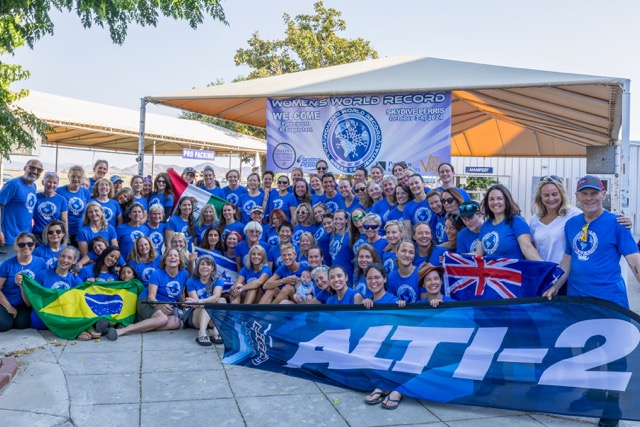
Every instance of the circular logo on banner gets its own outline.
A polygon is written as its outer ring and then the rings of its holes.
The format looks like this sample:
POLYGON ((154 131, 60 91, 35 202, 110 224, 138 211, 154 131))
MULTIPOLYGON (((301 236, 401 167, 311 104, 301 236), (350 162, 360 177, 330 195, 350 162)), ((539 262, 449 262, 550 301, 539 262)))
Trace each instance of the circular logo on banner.
POLYGON ((273 150, 272 158, 274 163, 278 168, 286 170, 290 168, 295 164, 296 160, 296 152, 292 145, 285 143, 278 143, 273 150))
POLYGON ((357 108, 347 108, 336 112, 330 117, 325 126, 322 137, 323 148, 327 157, 334 167, 344 173, 352 173, 360 166, 368 167, 374 162, 381 148, 382 136, 381 129, 375 118, 368 111, 357 108))

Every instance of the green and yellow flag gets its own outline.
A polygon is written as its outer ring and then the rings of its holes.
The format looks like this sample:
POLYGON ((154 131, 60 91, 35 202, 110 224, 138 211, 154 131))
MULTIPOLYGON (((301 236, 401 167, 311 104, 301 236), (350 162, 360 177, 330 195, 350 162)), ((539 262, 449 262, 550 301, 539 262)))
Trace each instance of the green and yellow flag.
POLYGON ((63 339, 74 339, 83 331, 89 329, 101 316, 112 322, 128 325, 134 322, 135 318, 138 295, 144 290, 143 286, 138 280, 107 282, 84 283, 77 287, 65 290, 44 288, 34 280, 25 275, 23 279, 23 289, 34 310, 51 331, 63 339))

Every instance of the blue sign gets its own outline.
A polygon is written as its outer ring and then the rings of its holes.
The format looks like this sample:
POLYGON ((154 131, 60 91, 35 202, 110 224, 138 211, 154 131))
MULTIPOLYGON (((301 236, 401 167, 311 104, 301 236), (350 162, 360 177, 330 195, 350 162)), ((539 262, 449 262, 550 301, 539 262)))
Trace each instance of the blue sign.
POLYGON ((183 148, 183 153, 182 157, 186 159, 207 160, 211 160, 211 161, 215 160, 215 151, 198 150, 187 148, 183 148))
POLYGON ((465 169, 465 173, 474 174, 493 174, 493 167, 468 166, 466 166, 465 169))
POLYGON ((315 163, 321 159, 328 162, 330 170, 351 175, 359 167, 369 168, 376 164, 392 164, 403 160, 423 175, 436 176, 439 163, 450 161, 451 114, 451 92, 429 92, 424 93, 340 96, 321 98, 305 98, 269 99, 267 103, 267 168, 277 172, 289 172, 294 168, 301 168, 306 171, 315 173, 315 163))
POLYGON ((401 308, 391 305, 377 305, 368 311, 361 305, 252 306, 229 304, 206 304, 207 309, 224 340, 225 350, 223 362, 275 372, 367 392, 377 388, 397 391, 408 396, 435 401, 527 411, 596 417, 640 420, 640 406, 636 403, 640 390, 640 316, 616 304, 592 298, 557 297, 550 301, 541 298, 443 303, 437 308, 417 303, 401 308))

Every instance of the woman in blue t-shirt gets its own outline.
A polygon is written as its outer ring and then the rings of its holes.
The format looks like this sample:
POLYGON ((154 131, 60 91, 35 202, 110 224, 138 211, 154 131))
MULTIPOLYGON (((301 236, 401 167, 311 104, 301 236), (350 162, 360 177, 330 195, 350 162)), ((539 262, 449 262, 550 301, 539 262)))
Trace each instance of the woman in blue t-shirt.
POLYGON ((33 255, 44 259, 47 265, 47 268, 51 268, 55 266, 59 254, 65 247, 66 237, 66 226, 61 220, 53 220, 45 226, 42 236, 43 244, 39 246, 33 251, 33 255))
MULTIPOLYGON (((224 285, 224 281, 217 277, 217 266, 214 259, 209 255, 202 255, 197 259, 194 273, 191 278, 187 281, 186 285, 188 297, 185 300, 186 303, 226 303, 227 301, 221 297, 224 285)), ((185 316, 185 327, 198 329, 198 335, 195 340, 200 346, 211 346, 212 344, 222 344, 223 342, 207 311, 201 306, 193 306, 189 314, 185 316), (208 327, 212 328, 211 339, 207 333, 208 327)))
POLYGON ((542 260, 538 252, 532 243, 530 229, 526 222, 520 215, 520 209, 507 188, 500 184, 494 184, 487 192, 482 202, 482 209, 487 217, 480 229, 480 243, 477 247, 475 254, 479 256, 486 256, 515 259, 542 260))
POLYGON ((262 296, 263 286, 272 274, 272 272, 268 265, 267 255, 265 249, 260 245, 255 245, 250 248, 248 254, 245 259, 234 286, 237 292, 243 292, 245 304, 252 304, 262 296))
POLYGON ((114 195, 114 187, 110 180, 101 177, 96 183, 92 191, 92 197, 91 201, 99 203, 103 208, 104 214, 107 221, 114 229, 120 224, 122 223, 122 209, 118 201, 113 199, 114 195))
POLYGON ((103 208, 98 202, 92 201, 87 206, 84 217, 83 225, 80 229, 76 237, 79 251, 82 257, 87 256, 89 249, 89 243, 97 236, 103 236, 107 242, 112 245, 118 245, 117 236, 115 229, 108 222, 105 217, 103 208))
POLYGON ((370 264, 375 263, 381 263, 381 258, 371 244, 365 243, 360 246, 356 252, 355 260, 356 266, 353 278, 352 289, 361 294, 365 298, 369 298, 372 296, 368 289, 365 277, 365 271, 370 264))
POLYGON ((192 245, 194 241, 196 233, 195 228, 195 222, 193 212, 193 207, 194 199, 190 197, 182 197, 179 201, 175 211, 166 224, 165 233, 165 242, 170 242, 173 233, 183 233, 187 240, 187 247, 190 252, 192 249, 192 245))
POLYGON ((346 269, 341 265, 334 265, 329 270, 329 283, 335 294, 327 299, 326 304, 360 304, 364 299, 361 294, 348 287, 348 274, 346 269))
POLYGON ((149 210, 153 205, 158 205, 162 206, 164 214, 164 218, 169 218, 173 207, 174 196, 173 195, 173 187, 168 174, 163 172, 157 175, 154 182, 153 192, 149 198, 149 210))
POLYGON ((149 237, 145 236, 142 236, 137 238, 129 255, 127 262, 134 270, 138 278, 145 288, 147 287, 151 276, 156 270, 160 268, 160 258, 155 246, 149 237))
POLYGON ((218 217, 214 206, 210 204, 206 204, 201 210, 197 221, 196 228, 196 245, 201 246, 204 241, 204 235, 206 231, 212 227, 217 227, 219 223, 218 217))
POLYGON ((423 295, 422 302, 428 303, 433 307, 437 307, 442 302, 451 302, 455 300, 443 295, 442 290, 442 286, 444 282, 444 267, 436 266, 426 264, 418 272, 420 288, 424 290, 423 295))
POLYGON ((234 203, 228 202, 223 205, 222 210, 222 217, 220 220, 218 227, 220 231, 223 240, 229 232, 233 231, 239 234, 243 239, 245 238, 244 229, 245 224, 240 221, 241 216, 240 216, 234 203))
POLYGON ((118 275, 117 266, 121 253, 119 247, 114 245, 110 245, 100 255, 94 264, 91 264, 84 267, 79 271, 78 275, 83 282, 90 281, 90 282, 99 281, 107 282, 108 281, 118 281, 118 275))
POLYGON ((180 328, 181 322, 177 308, 172 303, 184 300, 184 288, 189 277, 184 267, 180 252, 176 249, 171 248, 166 251, 161 260, 160 269, 155 271, 150 277, 148 289, 144 291, 139 297, 137 309, 137 317, 140 321, 120 329, 116 329, 112 327, 107 330, 107 338, 112 341, 123 335, 136 332, 143 332, 155 330, 171 330, 180 328))
POLYGON ((296 259, 296 252, 295 248, 292 244, 288 243, 280 246, 280 254, 282 258, 283 265, 277 268, 264 285, 265 293, 259 302, 260 304, 279 303, 292 297, 296 290, 295 286, 298 282, 300 275, 305 268, 309 271, 309 266, 305 263, 299 263, 296 259))

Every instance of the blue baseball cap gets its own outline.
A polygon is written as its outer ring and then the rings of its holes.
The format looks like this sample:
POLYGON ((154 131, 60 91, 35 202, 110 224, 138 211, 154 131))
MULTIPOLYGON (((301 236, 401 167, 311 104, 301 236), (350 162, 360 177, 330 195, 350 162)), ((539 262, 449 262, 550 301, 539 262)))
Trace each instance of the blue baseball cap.
POLYGON ((110 181, 113 183, 111 184, 115 184, 119 181, 124 182, 124 180, 118 175, 115 175, 111 176, 110 181))
POLYGON ((601 191, 603 191, 604 187, 601 180, 597 177, 590 175, 588 175, 583 177, 578 180, 577 191, 580 191, 584 189, 589 188, 601 191))

